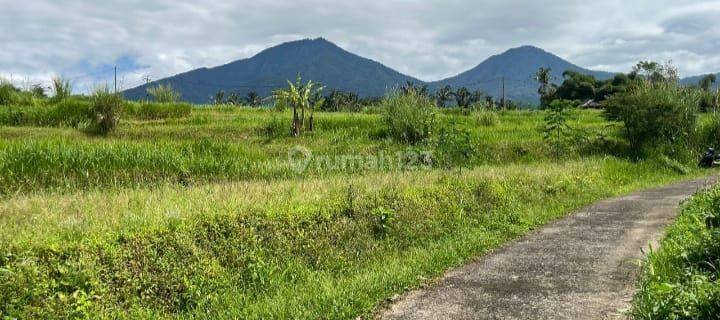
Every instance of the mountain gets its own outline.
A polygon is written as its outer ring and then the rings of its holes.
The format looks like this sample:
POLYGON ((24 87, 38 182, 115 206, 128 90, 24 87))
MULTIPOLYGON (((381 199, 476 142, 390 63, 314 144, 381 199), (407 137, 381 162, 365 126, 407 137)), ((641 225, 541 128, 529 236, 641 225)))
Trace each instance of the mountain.
MULTIPOLYGON (((698 85, 700 81, 705 75, 696 75, 698 76, 693 76, 681 79, 680 81, 683 85, 687 85, 691 86, 694 85, 698 85)), ((716 76, 717 80, 713 86, 714 89, 717 90, 720 88, 720 73, 717 73, 716 76)))
MULTIPOLYGON (((327 92, 333 89, 358 93, 362 97, 376 97, 384 95, 389 89, 396 88, 410 81, 420 85, 428 85, 431 91, 448 84, 454 88, 465 87, 471 90, 480 90, 496 98, 502 97, 502 78, 505 78, 505 96, 512 100, 535 104, 539 101, 536 82, 534 76, 540 67, 551 68, 553 83, 559 84, 563 81, 562 72, 569 70, 591 75, 603 80, 613 77, 613 73, 585 69, 537 47, 526 46, 510 49, 503 53, 490 57, 475 67, 453 77, 433 82, 425 82, 396 71, 377 62, 351 53, 322 38, 289 42, 267 49, 250 58, 211 68, 201 68, 153 82, 148 85, 170 84, 180 92, 182 100, 197 103, 208 103, 219 89, 228 93, 236 92, 243 96, 252 90, 266 97, 275 89, 287 86, 287 80, 294 80, 299 73, 304 80, 312 80, 325 86, 327 92)), ((123 92, 126 98, 136 100, 146 98, 147 84, 123 92)), ((701 76, 682 79, 683 84, 697 84, 701 76)))
MULTIPOLYGON (((227 93, 236 92, 243 96, 252 90, 263 96, 269 96, 274 89, 287 86, 287 80, 294 80, 299 73, 304 80, 312 80, 326 86, 326 91, 333 89, 356 92, 362 97, 384 95, 387 89, 399 86, 409 81, 421 84, 421 81, 393 70, 375 61, 353 54, 322 38, 312 40, 308 39, 285 43, 265 50, 250 58, 237 61, 213 68, 201 68, 150 83, 149 87, 159 84, 170 84, 180 92, 182 100, 197 103, 208 103, 219 89, 227 93)), ((123 92, 126 98, 136 100, 146 98, 147 84, 123 92)))
POLYGON ((539 48, 531 46, 522 46, 491 57, 472 69, 450 78, 431 83, 432 89, 448 85, 452 87, 466 87, 471 90, 481 90, 488 94, 498 98, 502 96, 502 84, 501 79, 505 77, 505 94, 509 99, 526 102, 537 103, 539 99, 537 92, 538 85, 534 77, 540 67, 551 68, 552 82, 558 84, 563 81, 562 72, 570 70, 594 76, 599 79, 604 80, 612 77, 614 73, 588 70, 573 64, 539 48))

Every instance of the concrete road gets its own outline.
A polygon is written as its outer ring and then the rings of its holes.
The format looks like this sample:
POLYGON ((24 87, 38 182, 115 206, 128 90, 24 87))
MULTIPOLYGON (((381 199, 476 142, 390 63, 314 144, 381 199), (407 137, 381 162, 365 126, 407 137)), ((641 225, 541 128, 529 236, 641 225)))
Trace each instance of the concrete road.
POLYGON ((620 319, 619 310, 627 308, 634 292, 634 286, 639 270, 639 262, 649 245, 661 239, 663 232, 676 216, 680 202, 699 190, 710 186, 716 182, 716 178, 704 178, 601 201, 570 216, 551 223, 517 241, 508 244, 496 251, 448 273, 435 284, 427 288, 410 293, 379 314, 381 319, 620 319))

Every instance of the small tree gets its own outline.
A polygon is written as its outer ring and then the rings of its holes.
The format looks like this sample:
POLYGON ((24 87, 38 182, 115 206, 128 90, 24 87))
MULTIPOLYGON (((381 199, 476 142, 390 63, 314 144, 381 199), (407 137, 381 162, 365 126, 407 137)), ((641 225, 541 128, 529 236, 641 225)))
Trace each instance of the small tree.
POLYGON ((155 102, 162 103, 173 103, 180 99, 180 93, 175 90, 170 84, 164 85, 166 84, 159 84, 159 85, 147 89, 148 94, 152 97, 155 102))
POLYGON ((120 110, 123 100, 119 93, 112 93, 107 86, 96 87, 91 96, 92 114, 91 120, 95 131, 100 134, 105 135, 114 130, 119 122, 120 110))
POLYGON ((555 100, 549 104, 545 118, 545 125, 543 129, 545 141, 549 144, 555 158, 560 159, 562 155, 566 152, 572 139, 573 131, 568 122, 571 118, 571 110, 576 107, 575 102, 564 100, 555 100))

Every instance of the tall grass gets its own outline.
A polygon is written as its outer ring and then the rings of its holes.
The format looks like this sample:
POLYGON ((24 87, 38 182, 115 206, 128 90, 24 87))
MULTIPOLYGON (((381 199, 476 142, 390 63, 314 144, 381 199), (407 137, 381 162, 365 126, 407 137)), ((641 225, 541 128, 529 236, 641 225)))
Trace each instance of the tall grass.
POLYGON ((148 94, 152 97, 153 101, 160 103, 173 103, 178 101, 180 97, 180 93, 175 90, 170 84, 158 84, 157 86, 151 87, 147 89, 148 94))
POLYGON ((51 100, 57 102, 63 101, 68 98, 72 95, 72 87, 71 82, 67 79, 57 76, 52 79, 52 86, 54 94, 51 100))
POLYGON ((720 313, 720 251, 720 187, 713 190, 696 195, 685 206, 676 222, 669 230, 659 249, 651 252, 644 263, 642 276, 638 286, 638 291, 633 301, 632 315, 636 319, 715 319, 720 313))
POLYGON ((408 287, 415 286, 472 257, 489 250, 569 211, 599 198, 680 177, 650 164, 604 159, 553 165, 545 164, 480 168, 459 175, 442 171, 371 175, 356 179, 341 177, 315 180, 241 183, 191 187, 167 186, 155 191, 144 189, 98 191, 68 195, 18 197, 1 201, 0 241, 0 314, 13 318, 126 318, 353 318, 371 313, 380 301, 408 287))
POLYGON ((429 139, 436 129, 438 111, 436 105, 432 99, 427 96, 417 93, 413 89, 406 93, 402 93, 398 92, 392 93, 382 101, 380 106, 383 110, 383 119, 386 125, 389 136, 398 141, 415 144, 429 139))
POLYGON ((120 111, 123 101, 123 100, 120 94, 111 92, 108 86, 102 86, 95 89, 91 96, 91 102, 93 113, 91 130, 104 136, 114 130, 120 120, 120 111))

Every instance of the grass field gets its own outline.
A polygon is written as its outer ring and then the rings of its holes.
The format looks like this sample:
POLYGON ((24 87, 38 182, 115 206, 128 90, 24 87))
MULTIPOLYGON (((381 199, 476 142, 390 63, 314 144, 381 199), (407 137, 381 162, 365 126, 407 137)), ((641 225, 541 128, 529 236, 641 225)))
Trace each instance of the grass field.
POLYGON ((376 113, 316 113, 316 130, 295 138, 289 137, 290 114, 260 109, 197 106, 188 112, 151 117, 130 113, 108 137, 93 136, 62 123, 40 124, 31 121, 0 127, 0 297, 0 315, 17 318, 94 317, 111 318, 350 318, 370 314, 385 298, 428 281, 446 270, 558 217, 601 198, 702 174, 697 171, 654 160, 631 161, 621 156, 626 145, 617 139, 618 126, 606 122, 598 111, 578 111, 571 125, 592 139, 577 142, 561 161, 553 158, 541 134, 543 111, 503 111, 493 115, 449 110, 440 115, 441 127, 454 130, 424 144, 408 145, 387 138, 381 117, 376 113), (293 150, 302 150, 307 168, 301 171, 288 155, 293 150), (418 154, 432 154, 430 159, 417 159, 418 154))

